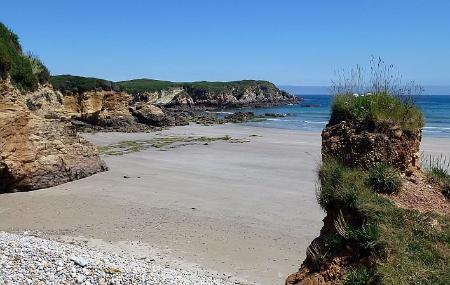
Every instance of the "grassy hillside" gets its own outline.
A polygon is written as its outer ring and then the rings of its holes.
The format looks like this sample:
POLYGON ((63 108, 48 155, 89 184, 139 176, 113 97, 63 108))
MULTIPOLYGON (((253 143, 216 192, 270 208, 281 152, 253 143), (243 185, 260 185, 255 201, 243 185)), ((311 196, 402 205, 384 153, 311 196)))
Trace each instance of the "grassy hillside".
MULTIPOLYGON (((355 261, 366 260, 348 271, 344 284, 450 284, 450 217, 430 212, 422 213, 416 210, 398 208, 386 197, 377 193, 396 192, 400 186, 399 174, 394 174, 392 169, 381 174, 377 169, 366 170, 361 168, 353 168, 347 167, 335 160, 326 160, 320 170, 321 187, 318 195, 318 199, 321 206, 327 213, 339 213, 334 222, 335 231, 327 234, 324 238, 320 252, 327 252, 330 256, 334 253, 339 253, 344 249, 350 251, 355 261), (396 187, 384 187, 396 184, 396 187), (390 183, 395 179, 397 183, 390 183)), ((321 263, 319 252, 313 261, 321 263)))
POLYGON ((138 79, 125 81, 113 82, 101 79, 95 78, 66 75, 51 76, 51 81, 54 87, 66 93, 69 92, 81 92, 89 90, 109 90, 113 89, 118 90, 122 90, 133 94, 147 92, 153 92, 163 90, 172 87, 184 87, 196 91, 201 91, 220 92, 233 89, 238 90, 257 85, 268 90, 272 90, 277 89, 275 85, 266 81, 244 80, 240 81, 222 82, 209 82, 205 81, 193 82, 176 82, 148 79, 138 79))
POLYGON ((38 84, 48 82, 50 76, 48 70, 36 56, 24 54, 21 47, 18 36, 2 23, 0 23, 0 78, 5 79, 9 73, 13 83, 22 90, 33 90, 37 88, 38 84))

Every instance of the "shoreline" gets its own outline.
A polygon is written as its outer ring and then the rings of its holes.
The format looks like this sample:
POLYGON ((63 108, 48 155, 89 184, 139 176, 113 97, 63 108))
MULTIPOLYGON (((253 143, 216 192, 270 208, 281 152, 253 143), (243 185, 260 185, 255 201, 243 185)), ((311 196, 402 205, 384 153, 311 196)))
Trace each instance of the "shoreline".
MULTIPOLYGON (((148 140, 171 137, 200 137, 213 138, 228 135, 236 141, 217 140, 206 143, 180 142, 162 149, 150 148, 122 155, 102 156, 109 167, 110 171, 51 188, 23 193, 4 194, 0 200, 0 230, 11 232, 39 232, 41 236, 64 241, 86 242, 87 246, 99 249, 107 249, 115 253, 137 254, 148 251, 148 255, 161 256, 161 261, 191 269, 204 268, 213 274, 224 274, 259 284, 282 284, 289 273, 295 272, 305 256, 306 247, 318 235, 324 214, 315 201, 316 171, 320 158, 321 133, 270 128, 262 128, 243 125, 227 124, 208 126, 193 125, 149 133, 91 133, 82 135, 100 147, 126 140, 148 140)), ((450 155, 450 147, 446 139, 424 138, 423 149, 428 152, 437 149, 450 155)))

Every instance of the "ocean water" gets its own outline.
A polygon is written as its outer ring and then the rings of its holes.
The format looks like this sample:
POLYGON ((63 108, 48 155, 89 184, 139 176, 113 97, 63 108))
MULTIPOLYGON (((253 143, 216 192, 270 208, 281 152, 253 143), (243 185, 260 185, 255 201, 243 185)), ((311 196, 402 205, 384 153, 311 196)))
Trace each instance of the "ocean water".
MULTIPOLYGON (((278 118, 270 118, 261 122, 251 122, 245 124, 254 126, 297 130, 314 131, 321 131, 328 121, 330 114, 330 105, 332 97, 329 95, 301 95, 304 100, 300 105, 283 106, 277 107, 252 109, 250 108, 242 109, 239 111, 251 111, 258 115, 263 115, 266 113, 271 113, 286 114, 286 117, 278 118)), ((414 96, 414 100, 424 113, 426 123, 423 133, 424 136, 443 137, 450 138, 450 95, 423 95, 419 96, 414 96)))

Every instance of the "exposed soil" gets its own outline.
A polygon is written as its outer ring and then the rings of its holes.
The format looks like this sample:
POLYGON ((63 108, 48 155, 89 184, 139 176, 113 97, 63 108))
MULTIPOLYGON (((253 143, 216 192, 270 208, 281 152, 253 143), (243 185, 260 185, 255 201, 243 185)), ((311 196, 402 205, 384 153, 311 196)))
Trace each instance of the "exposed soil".
POLYGON ((400 193, 389 195, 389 198, 399 207, 409 209, 415 209, 421 212, 425 212, 430 211, 445 215, 450 215, 450 200, 443 195, 438 184, 434 183, 430 183, 425 175, 419 173, 418 175, 408 179, 405 179, 400 193))

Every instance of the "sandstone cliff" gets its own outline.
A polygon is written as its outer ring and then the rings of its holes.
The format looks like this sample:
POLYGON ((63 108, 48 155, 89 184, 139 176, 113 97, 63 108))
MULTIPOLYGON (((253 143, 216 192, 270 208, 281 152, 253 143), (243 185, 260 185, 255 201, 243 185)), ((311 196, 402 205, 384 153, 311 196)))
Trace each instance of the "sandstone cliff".
POLYGON ((77 135, 70 122, 57 119, 45 119, 18 105, 0 103, 0 176, 2 180, 0 187, 0 192, 11 191, 24 191, 49 187, 85 177, 107 169, 105 165, 99 158, 96 147, 77 135))
POLYGON ((0 193, 12 191, 25 191, 53 186, 70 181, 88 176, 107 169, 105 165, 98 155, 96 147, 77 135, 74 126, 68 121, 63 105, 63 95, 54 89, 48 81, 48 71, 38 59, 23 54, 16 35, 0 23, 0 188, 0 193))

